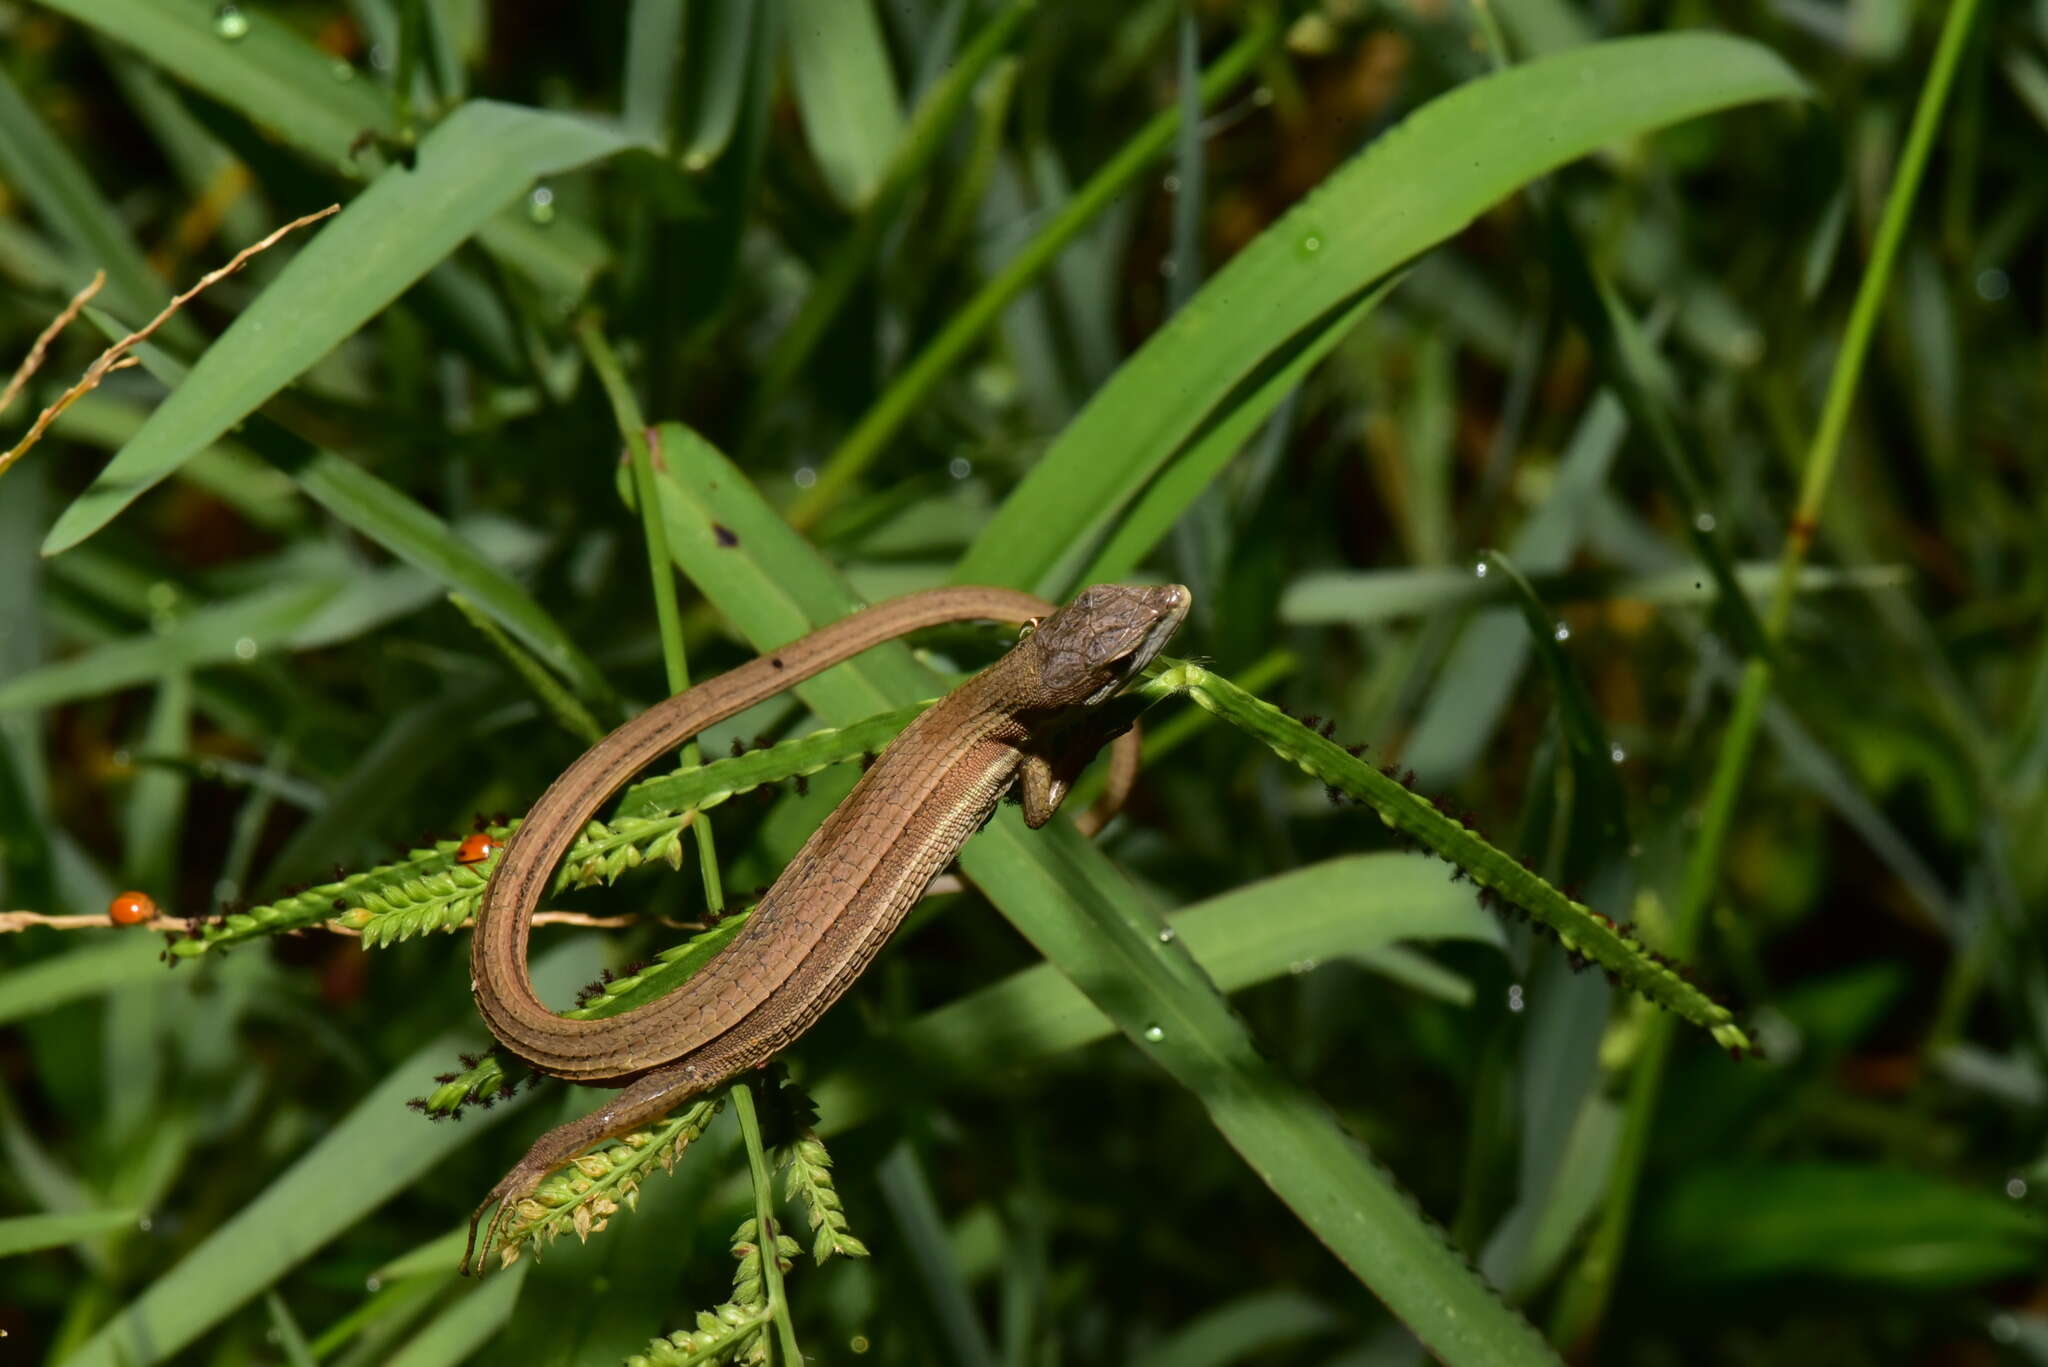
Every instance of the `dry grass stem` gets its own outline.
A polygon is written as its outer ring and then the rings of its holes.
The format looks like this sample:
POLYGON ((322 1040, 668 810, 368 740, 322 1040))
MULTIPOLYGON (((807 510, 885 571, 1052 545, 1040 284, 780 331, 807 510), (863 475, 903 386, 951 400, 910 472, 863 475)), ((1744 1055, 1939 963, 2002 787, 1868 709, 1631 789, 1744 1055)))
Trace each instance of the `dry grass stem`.
MULTIPOLYGON (((248 261, 291 232, 338 212, 341 205, 334 204, 289 222, 237 253, 225 264, 204 275, 141 328, 114 342, 88 367, 78 382, 46 408, 22 439, 0 458, 0 475, 39 441, 48 426, 79 398, 99 385, 111 372, 136 362, 126 354, 156 331, 194 297, 222 279, 239 271, 248 261)), ((76 299, 66 315, 73 315, 83 303, 83 299, 76 299)), ((33 350, 25 368, 41 359, 33 350)), ((61 316, 54 328, 69 320, 61 316)), ((37 350, 45 344, 39 339, 37 350)))

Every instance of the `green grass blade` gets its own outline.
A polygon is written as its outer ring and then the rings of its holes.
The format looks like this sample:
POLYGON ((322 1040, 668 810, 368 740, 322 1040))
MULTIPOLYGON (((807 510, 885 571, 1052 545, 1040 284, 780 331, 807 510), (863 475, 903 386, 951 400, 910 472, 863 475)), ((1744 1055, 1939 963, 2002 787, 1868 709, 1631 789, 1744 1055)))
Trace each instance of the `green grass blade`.
MULTIPOLYGON (((1115 201, 1134 179, 1168 149, 1178 124, 1178 105, 1162 110, 1068 201, 1060 213, 963 307, 905 368, 820 469, 817 482, 792 509, 792 521, 806 527, 844 497, 937 384, 987 332, 1016 297, 1054 263, 1062 249, 1115 201)), ((1277 35, 1270 15, 1255 18, 1248 32, 1210 67, 1203 82, 1204 102, 1212 102, 1241 78, 1277 35)))
MULTIPOLYGON (((70 1367, 134 1367, 166 1360, 288 1273, 294 1266, 428 1172, 439 1160, 506 1114, 504 1107, 466 1127, 426 1125, 404 1107, 407 1096, 427 1090, 426 1080, 469 1037, 452 1035, 434 1040, 402 1062, 285 1172, 110 1320, 79 1352, 66 1359, 70 1367)), ((556 994, 595 971, 594 946, 571 947, 546 956, 535 975, 556 994)))
MULTIPOLYGON (((595 700, 611 698, 611 687, 594 663, 506 570, 481 553, 443 520, 393 485, 353 462, 302 439, 260 413, 249 419, 243 432, 255 455, 224 443, 201 453, 181 469, 189 473, 198 460, 233 452, 237 461, 247 460, 260 474, 265 459, 289 476, 312 499, 343 522, 482 610, 569 680, 581 696, 595 700)), ((147 343, 135 351, 150 374, 169 389, 184 384, 190 369, 147 343)), ((91 316, 111 336, 119 335, 102 315, 91 316)), ((249 473, 237 467, 233 473, 243 478, 249 473)))
MULTIPOLYGON (((138 325, 168 302, 171 293, 151 268, 112 205, 101 195, 69 149, 50 130, 6 73, 0 70, 0 178, 35 210, 54 236, 65 244, 69 261, 68 282, 73 289, 85 285, 97 268, 107 271, 107 286, 102 300, 138 325)), ((179 319, 184 337, 196 336, 189 323, 179 319)))
POLYGON ((286 142, 344 176, 360 177, 373 162, 357 162, 352 154, 360 134, 392 131, 391 105, 371 80, 320 51, 286 23, 253 4, 237 6, 242 32, 230 41, 218 28, 217 6, 205 0, 46 0, 48 7, 93 27, 151 63, 242 113, 286 142))
POLYGON ((1584 832, 1583 840, 1575 836, 1581 870, 1622 852, 1629 844, 1625 797, 1615 770, 1623 755, 1614 748, 1584 682, 1563 648, 1569 632, 1510 558, 1498 551, 1487 551, 1480 562, 1492 573, 1504 575, 1511 586, 1535 651, 1550 678, 1575 779, 1572 808, 1575 828, 1584 832))
POLYGON ((1231 722, 1319 781, 1370 806, 1390 829, 1438 854, 1509 905, 1521 908, 1553 931, 1565 948, 1585 956, 1649 1001, 1707 1031, 1723 1047, 1744 1053, 1755 1047, 1727 1010, 1612 922, 1565 895, 1426 798, 1266 702, 1248 694, 1224 678, 1193 664, 1168 661, 1163 671, 1143 687, 1152 694, 1184 692, 1202 706, 1231 722))
MULTIPOLYGON (((1384 953, 1399 942, 1445 939, 1505 946, 1499 921, 1478 906, 1471 888, 1449 882, 1439 861, 1414 853, 1375 853, 1335 858, 1247 885, 1174 912, 1166 926, 1222 991, 1230 993, 1298 971, 1302 965, 1344 959, 1380 967, 1384 953)), ((906 1078, 917 1092, 979 1083, 1110 1036, 1117 1026, 1053 965, 1041 963, 935 1009, 871 1044, 816 1089, 824 1131, 835 1133, 887 1112, 903 1097, 906 1078)))
POLYGON ((0 686, 0 711, 45 706, 111 691, 160 678, 167 672, 249 660, 289 643, 349 588, 343 579, 321 577, 282 584, 199 609, 164 632, 143 634, 104 645, 24 673, 0 686))
POLYGON ((923 185, 931 164, 947 144, 957 118, 984 72, 1008 47, 1036 0, 1013 0, 986 26, 919 104, 878 189, 866 203, 852 229, 826 259, 797 313, 764 362, 755 407, 761 415, 772 409, 811 354, 870 265, 880 243, 912 192, 923 185))
POLYGON ((872 0, 789 0, 785 33, 793 96, 810 146, 822 176, 842 205, 856 209, 866 204, 879 188, 904 133, 904 120, 888 54, 872 0))
MULTIPOLYGON (((1387 569, 1318 571, 1296 577, 1283 589, 1278 610, 1281 620, 1297 625, 1370 624, 1508 602, 1515 596, 1508 583, 1475 574, 1472 568, 1396 567, 1387 569)), ((1645 573, 1594 571, 1528 575, 1528 581, 1541 599, 1554 603, 1581 601, 1631 601, 1670 607, 1705 607, 1714 603, 1716 590, 1705 584, 1698 570, 1678 569, 1645 573)), ((1807 567, 1799 579, 1802 593, 1903 587, 1910 579, 1904 566, 1807 567)), ((1734 578, 1747 596, 1765 598, 1777 580, 1776 562, 1737 562, 1734 578)))
POLYGON ((0 1220, 0 1258, 56 1248, 135 1226, 141 1212, 130 1210, 96 1210, 88 1211, 15 1217, 0 1220))
POLYGON ((668 146, 677 76, 681 64, 686 7, 682 0, 632 0, 627 21, 621 122, 631 135, 652 149, 668 146))
POLYGON ((1296 1290, 1276 1289, 1253 1292, 1209 1311, 1133 1360, 1132 1367, 1230 1367, 1256 1355, 1279 1352, 1284 1346, 1330 1334, 1342 1327, 1342 1319, 1326 1305, 1296 1290))
POLYGON ((1133 571, 1259 428, 1308 375, 1400 282, 1396 279, 1373 289, 1313 326, 1299 344, 1285 348, 1287 357, 1243 393, 1226 400, 1222 409, 1139 494, 1077 582, 1083 584, 1120 581, 1133 571))
POLYGON ((996 1367, 996 1358, 975 1307, 967 1275, 954 1254, 952 1242, 928 1178, 914 1148, 908 1139, 899 1141, 875 1168, 875 1180, 914 1268, 916 1285, 923 1295, 923 1305, 945 1350, 945 1360, 966 1367, 996 1367))
POLYGON ((1442 1360, 1457 1367, 1559 1361, 1539 1336, 1474 1273, 1463 1257, 1316 1096, 1290 1081, 1260 1053, 1241 1020, 1182 948, 1158 940, 1159 919, 1105 855, 1063 822, 1029 833, 1017 812, 1005 810, 962 852, 962 867, 1035 947, 1081 988, 1145 1054, 1198 1098, 1219 1132, 1307 1227, 1442 1360))
POLYGON ((35 1016, 82 997, 102 995, 160 978, 164 970, 158 958, 162 945, 155 937, 118 935, 111 939, 13 968, 0 978, 0 1025, 35 1016))
POLYGON ((202 450, 348 337, 543 175, 554 174, 605 157, 630 144, 617 131, 586 120, 482 101, 463 106, 421 141, 415 166, 390 168, 312 238, 199 361, 138 435, 60 517, 43 544, 46 555, 62 551, 96 532, 143 492, 202 450))
POLYGON ((684 44, 685 75, 681 83, 683 105, 682 120, 683 164, 687 170, 702 171, 718 159, 732 139, 755 60, 752 47, 765 39, 766 25, 756 6, 693 2, 687 9, 687 32, 684 44))
POLYGON ((1666 1281, 1689 1287, 1775 1284, 1816 1279, 1910 1292, 1969 1286, 2032 1272, 2048 1257, 2048 1214, 1986 1187, 1965 1187, 1939 1176, 1907 1169, 1837 1162, 1806 1161, 1697 1167, 1674 1178, 1644 1215, 1643 1246, 1666 1281))
MULTIPOLYGON (((599 702, 613 697, 611 686, 591 659, 536 600, 509 573, 479 551, 446 522, 400 490, 355 463, 323 449, 309 452, 279 429, 278 436, 301 449, 302 459, 285 466, 308 495, 345 523, 483 611, 568 680, 581 698, 599 702)), ((264 426, 260 417, 251 424, 252 432, 264 426)))
POLYGON ((1060 558, 1076 540, 1097 535, 1190 438, 1215 407, 1314 322, 1414 257, 1461 230, 1486 208, 1531 179, 1611 142, 1732 105, 1804 95, 1807 87, 1775 53, 1726 35, 1697 32, 1625 39, 1575 50, 1471 82, 1434 100, 1358 154, 1241 252, 1121 368, 1069 426, 981 533, 956 571, 956 582, 988 582, 1056 592, 1060 558))

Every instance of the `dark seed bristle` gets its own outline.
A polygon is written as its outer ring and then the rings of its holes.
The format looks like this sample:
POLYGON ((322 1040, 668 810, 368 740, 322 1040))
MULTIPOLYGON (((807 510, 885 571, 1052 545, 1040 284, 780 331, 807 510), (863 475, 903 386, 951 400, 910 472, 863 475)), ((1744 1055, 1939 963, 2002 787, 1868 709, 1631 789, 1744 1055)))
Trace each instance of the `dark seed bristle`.
POLYGON ((797 797, 807 797, 809 792, 809 778, 805 775, 799 774, 792 777, 797 797))

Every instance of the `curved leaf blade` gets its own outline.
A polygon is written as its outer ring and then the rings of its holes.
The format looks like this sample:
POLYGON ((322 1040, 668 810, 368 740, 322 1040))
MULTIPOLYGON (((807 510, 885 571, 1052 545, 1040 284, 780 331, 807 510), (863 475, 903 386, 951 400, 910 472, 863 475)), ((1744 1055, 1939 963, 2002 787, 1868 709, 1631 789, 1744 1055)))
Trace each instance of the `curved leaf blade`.
POLYGON ((1065 431, 977 539, 956 571, 955 581, 1011 584, 1059 596, 1062 556, 1077 539, 1099 534, 1196 431, 1211 412, 1302 330, 1400 265, 1450 237, 1516 187, 1604 145, 1734 104, 1804 95, 1807 86, 1778 56, 1759 46, 1727 35, 1699 32, 1623 39, 1574 50, 1473 81, 1428 104, 1348 163, 1232 260, 1118 372, 1065 431))
POLYGON ((414 167, 392 166, 318 233, 194 366, 190 375, 82 495, 62 514, 42 545, 45 554, 59 553, 98 531, 133 500, 213 442, 352 334, 541 177, 564 172, 631 146, 623 132, 597 122, 479 100, 463 106, 422 140, 414 167))

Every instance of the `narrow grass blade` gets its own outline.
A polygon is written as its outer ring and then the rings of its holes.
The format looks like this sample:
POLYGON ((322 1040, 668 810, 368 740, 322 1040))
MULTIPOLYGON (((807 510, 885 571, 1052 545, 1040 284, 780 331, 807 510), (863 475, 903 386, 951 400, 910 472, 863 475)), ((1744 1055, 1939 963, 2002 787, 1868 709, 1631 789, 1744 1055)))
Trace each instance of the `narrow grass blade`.
POLYGON ((958 116, 985 71, 1007 49, 1035 0, 1013 0, 987 25, 918 105, 878 188, 863 208, 852 229, 825 260, 803 303, 763 364, 755 406, 758 414, 771 410, 811 354, 870 265, 887 229, 895 222, 911 193, 923 184, 931 164, 946 145, 958 116))
MULTIPOLYGON (((1230 993, 1298 971, 1299 965, 1347 959, 1378 967, 1386 949, 1410 941, 1459 940, 1504 947, 1499 921, 1478 907, 1471 889, 1446 880, 1440 861, 1419 854, 1379 853, 1342 856, 1242 887, 1176 911, 1161 930, 1180 942, 1222 992, 1230 993)), ((933 1010, 862 1050, 815 1091, 825 1133, 839 1132, 888 1112, 905 1094, 906 1078, 917 1094, 957 1085, 973 1085, 1111 1036, 1117 1028, 1058 968, 1041 963, 933 1010)))
POLYGON ((751 71, 756 64, 752 46, 764 40, 765 25, 756 6, 693 2, 687 7, 688 29, 684 45, 685 73, 681 85, 684 106, 681 133, 685 169, 703 171, 721 156, 735 131, 751 71))
POLYGON ((160 978, 165 970, 158 958, 162 942, 150 937, 118 936, 103 943, 87 945, 11 969, 0 980, 0 1025, 43 1013, 81 997, 102 995, 160 978))
MULTIPOLYGON (((1136 176, 1166 151, 1178 124, 1178 106, 1162 110, 1068 201, 1065 207, 961 309, 909 364, 826 461, 815 484, 792 510, 792 521, 806 527, 845 496, 934 387, 986 333, 1016 297, 1054 263, 1063 248, 1110 206, 1136 176)), ((1242 77, 1277 34, 1271 15, 1256 15, 1247 33, 1208 69, 1203 82, 1204 101, 1213 101, 1242 77)))
POLYGON ((686 7, 682 0, 633 0, 628 11, 621 122, 629 134, 652 149, 668 147, 677 75, 681 64, 686 7))
POLYGON ((212 347, 139 433, 60 517, 43 544, 46 555, 63 551, 97 531, 142 493, 220 436, 349 336, 542 175, 558 173, 617 152, 629 144, 616 130, 581 119, 481 101, 462 106, 421 142, 414 167, 391 167, 311 239, 212 347))
POLYGON ((1132 1361, 1132 1367, 1227 1367, 1264 1354, 1278 1353, 1286 1346, 1334 1333, 1344 1322, 1329 1306, 1296 1290, 1276 1289, 1253 1292, 1208 1311, 1132 1361))
POLYGON ((60 1247, 135 1226, 142 1212, 133 1210, 96 1210, 56 1214, 34 1215, 0 1219, 0 1258, 60 1247))
POLYGON ((1100 531, 1187 441, 1220 402, 1312 323, 1412 258, 1456 233, 1494 202, 1529 180, 1615 140, 1747 101, 1801 97, 1807 87, 1774 53, 1726 35, 1696 32, 1618 40, 1568 52, 1466 84, 1431 102, 1342 167, 1231 261, 1109 381, 1008 499, 957 568, 956 579, 1055 591, 1054 572, 1066 546, 1100 531))
POLYGON ((1585 684, 1562 648, 1570 633, 1508 556, 1496 551, 1483 552, 1482 564, 1505 578, 1512 587, 1536 653, 1551 681, 1574 774, 1572 813, 1576 862, 1583 870, 1622 852, 1629 843, 1625 797, 1614 769, 1624 756, 1613 746, 1585 684))
MULTIPOLYGON (((96 269, 106 269, 108 286, 102 301, 137 323, 155 314, 170 298, 170 290, 153 271, 113 207, 97 190, 82 166, 31 107, 9 75, 0 70, 0 171, 12 191, 26 201, 68 250, 70 286, 84 285, 96 269)), ((187 340, 197 335, 188 322, 177 320, 187 340)))
MULTIPOLYGON (((70 1367, 135 1367, 168 1359, 289 1272, 293 1267, 416 1180, 478 1132, 480 1126, 429 1126, 404 1108, 406 1096, 428 1090, 427 1079, 468 1037, 454 1034, 434 1040, 392 1068, 387 1078, 261 1193, 120 1311, 78 1352, 66 1360, 70 1367)), ((557 994, 596 971, 594 946, 568 946, 545 957, 535 979, 557 994)), ((478 1119, 484 1129, 523 1106, 523 1098, 478 1119)))
POLYGON ((1320 362, 1401 282, 1398 278, 1368 291, 1356 301, 1341 306, 1329 317, 1311 326, 1303 337, 1283 348, 1270 370, 1226 399, 1209 421, 1138 494, 1076 583, 1118 582, 1134 571, 1236 454, 1320 362))
POLYGON ((294 147, 344 176, 361 176, 367 167, 353 156, 362 133, 386 134, 392 130, 391 106, 371 80, 320 51, 286 23, 258 5, 235 5, 234 37, 221 27, 220 7, 203 0, 46 0, 48 7, 88 25, 162 69, 241 112, 294 147))
POLYGON ((823 177, 843 206, 858 209, 874 195, 903 136, 904 120, 888 54, 872 0, 789 0, 785 32, 794 99, 809 143, 823 177))
POLYGON ((2037 1270, 2048 1255, 2048 1215, 1989 1188, 1967 1188, 1937 1176, 1901 1168, 1809 1161, 1705 1167, 1677 1175, 1644 1215, 1643 1249, 1668 1282, 1690 1286, 1770 1284, 1813 1278, 1909 1291, 1974 1285, 2037 1270))
POLYGON ((1553 931, 1564 948, 1592 960, 1636 993, 1706 1031, 1724 1048, 1745 1053, 1755 1047, 1726 1008, 1706 995, 1666 961, 1654 955, 1610 920, 1568 897, 1429 800, 1261 699, 1252 697, 1226 679, 1196 665, 1167 661, 1164 670, 1143 687, 1155 694, 1184 693, 1265 744, 1312 777, 1365 803, 1395 832, 1437 853, 1509 906, 1521 908, 1553 931))

